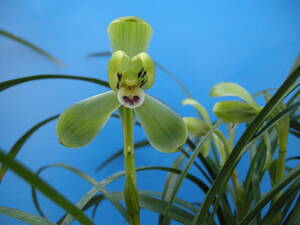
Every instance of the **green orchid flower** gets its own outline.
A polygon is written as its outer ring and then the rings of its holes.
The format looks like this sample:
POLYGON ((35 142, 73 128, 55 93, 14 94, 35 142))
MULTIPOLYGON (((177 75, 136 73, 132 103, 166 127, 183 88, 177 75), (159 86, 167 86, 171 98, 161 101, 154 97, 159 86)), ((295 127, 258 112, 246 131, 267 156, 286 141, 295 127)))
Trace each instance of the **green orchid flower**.
POLYGON ((57 128, 57 135, 61 143, 67 147, 72 148, 80 147, 90 143, 104 126, 114 111, 122 107, 132 109, 143 127, 147 137, 152 146, 159 151, 164 152, 174 152, 180 149, 181 146, 185 144, 187 133, 183 120, 173 111, 158 100, 145 93, 145 91, 153 85, 155 76, 155 68, 153 60, 146 52, 152 33, 152 29, 150 25, 143 20, 135 17, 124 17, 115 20, 109 25, 107 30, 110 40, 113 53, 108 64, 108 76, 109 84, 112 90, 83 100, 75 104, 61 114, 58 121, 57 128))
POLYGON ((136 181, 133 145, 133 134, 134 116, 138 118, 150 143, 156 150, 167 153, 178 151, 185 144, 187 137, 187 129, 183 119, 168 107, 153 97, 144 92, 153 85, 155 77, 155 67, 153 61, 146 51, 152 35, 152 29, 150 25, 140 18, 134 17, 125 17, 114 20, 107 29, 113 53, 108 64, 108 76, 109 84, 112 90, 86 99, 76 103, 60 115, 57 125, 57 135, 61 143, 67 147, 72 148, 80 147, 90 143, 104 126, 115 110, 119 109, 123 127, 125 170, 125 187, 124 192, 126 207, 128 210, 130 224, 139 224, 139 208, 138 193, 136 185, 136 181))

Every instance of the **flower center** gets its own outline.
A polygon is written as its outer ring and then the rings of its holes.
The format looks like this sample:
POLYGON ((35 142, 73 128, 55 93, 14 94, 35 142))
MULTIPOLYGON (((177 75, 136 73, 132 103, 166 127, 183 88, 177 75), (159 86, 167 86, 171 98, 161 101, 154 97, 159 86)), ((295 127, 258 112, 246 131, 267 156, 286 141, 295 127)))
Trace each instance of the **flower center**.
POLYGON ((139 106, 143 103, 144 99, 144 91, 140 88, 136 87, 131 89, 126 89, 128 88, 121 87, 118 91, 118 99, 120 103, 126 107, 131 108, 135 108, 139 106))
POLYGON ((143 91, 144 86, 147 81, 147 72, 142 68, 137 75, 129 76, 132 74, 125 74, 125 76, 124 77, 122 73, 117 73, 118 80, 117 84, 118 94, 118 99, 120 103, 126 107, 131 108, 135 108, 139 106, 143 103, 144 99, 144 89, 143 91))

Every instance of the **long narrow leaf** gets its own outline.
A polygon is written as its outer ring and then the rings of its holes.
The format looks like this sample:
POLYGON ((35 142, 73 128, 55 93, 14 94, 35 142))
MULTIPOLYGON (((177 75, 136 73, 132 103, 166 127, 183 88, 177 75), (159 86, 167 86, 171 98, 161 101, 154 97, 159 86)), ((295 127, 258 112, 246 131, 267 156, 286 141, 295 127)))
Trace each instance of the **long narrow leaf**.
MULTIPOLYGON (((82 211, 85 211, 89 209, 94 206, 94 207, 91 217, 94 218, 95 216, 96 211, 98 206, 99 206, 101 202, 105 200, 104 196, 102 195, 104 194, 100 194, 95 196, 82 208, 82 211)), ((65 213, 56 223, 60 225, 65 218, 68 214, 69 213, 65 213)))
MULTIPOLYGON (((15 158, 18 153, 21 149, 25 142, 29 139, 31 135, 41 127, 55 119, 57 119, 59 115, 55 115, 53 116, 48 118, 44 120, 37 124, 29 130, 20 138, 18 140, 13 146, 10 150, 8 154, 8 157, 13 158, 15 158)), ((7 166, 3 165, 2 166, 0 170, 0 182, 1 182, 8 168, 7 166)))
POLYGON ((299 193, 300 187, 300 182, 299 178, 297 182, 297 179, 294 184, 290 185, 290 187, 286 190, 281 195, 275 202, 268 211, 262 221, 261 225, 265 225, 272 224, 272 220, 276 217, 278 213, 281 213, 281 208, 283 208, 288 202, 289 204, 289 200, 294 199, 296 193, 296 196, 298 191, 299 193))
POLYGON ((58 205, 70 213, 76 219, 82 224, 85 225, 94 225, 94 223, 80 210, 75 206, 61 194, 43 180, 36 175, 26 167, 17 161, 11 158, 1 151, 0 152, 0 162, 7 166, 14 172, 28 183, 33 186, 58 205))
MULTIPOLYGON (((221 123, 223 121, 219 120, 201 140, 198 144, 184 169, 178 178, 178 179, 173 190, 173 192, 169 199, 168 204, 165 210, 165 213, 166 217, 164 217, 163 225, 166 221, 167 223, 167 217, 169 213, 169 209, 170 210, 177 193, 178 192, 181 185, 195 159, 199 154, 202 146, 209 137, 211 136, 221 123)), ((203 222, 202 225, 204 222, 203 220, 203 222)))
POLYGON ((263 127, 253 136, 251 141, 261 135, 262 135, 263 132, 265 132, 265 130, 269 129, 273 126, 276 125, 276 121, 277 122, 285 116, 291 111, 295 108, 296 108, 300 105, 300 101, 298 102, 297 102, 292 105, 291 105, 280 112, 275 116, 263 127))
MULTIPOLYGON (((178 176, 177 174, 169 173, 168 172, 167 177, 164 186, 162 197, 162 200, 167 201, 169 201, 177 180, 178 176)), ((172 168, 179 169, 181 168, 186 157, 183 153, 177 157, 175 161, 173 161, 172 166, 172 168)), ((165 220, 162 214, 159 217, 159 225, 162 225, 163 221, 165 220)), ((170 220, 166 218, 166 224, 168 225, 170 224, 170 220)))
MULTIPOLYGON (((92 177, 82 171, 78 170, 78 169, 65 164, 50 164, 52 165, 48 165, 41 168, 37 171, 37 175, 40 175, 41 172, 49 168, 51 168, 56 167, 65 169, 71 172, 80 177, 86 181, 94 186, 96 186, 98 183, 99 182, 92 177)), ((108 199, 123 216, 127 221, 128 218, 127 213, 123 206, 116 200, 113 197, 110 192, 103 188, 101 191, 101 192, 106 199, 108 199)), ((32 187, 32 195, 37 209, 40 209, 39 202, 38 204, 36 192, 35 188, 32 187)))
MULTIPOLYGON (((90 190, 87 194, 85 194, 77 204, 77 207, 81 209, 85 207, 94 196, 106 186, 117 179, 123 176, 124 176, 125 172, 121 170, 121 172, 116 173, 107 178, 100 182, 90 190)), ((143 167, 141 168, 136 169, 136 171, 157 170, 172 172, 179 174, 183 171, 172 168, 162 167, 143 167)), ((208 190, 208 186, 196 177, 190 174, 187 174, 186 177, 188 179, 194 183, 202 190, 205 192, 208 190)), ((73 220, 73 219, 72 215, 68 214, 61 223, 61 225, 69 225, 73 220)))
POLYGON ((4 30, 0 30, 0 35, 1 35, 8 38, 13 40, 31 49, 37 53, 47 58, 53 62, 61 66, 65 65, 59 60, 48 53, 44 50, 34 44, 19 37, 11 33, 4 30))
POLYGON ((285 176, 283 180, 275 186, 258 202, 248 213, 240 222, 239 225, 249 224, 254 217, 259 213, 260 213, 262 208, 271 201, 274 197, 275 196, 294 180, 300 177, 300 167, 299 167, 295 169, 287 175, 285 176))
POLYGON ((297 224, 300 220, 300 196, 299 196, 294 207, 289 214, 283 224, 284 225, 297 225, 297 224))
MULTIPOLYGON (((159 213, 164 214, 164 210, 167 204, 167 202, 162 200, 151 197, 140 192, 139 195, 139 199, 141 208, 143 208, 159 213)), ((193 217, 193 215, 192 215, 181 208, 174 206, 172 206, 170 212, 170 217, 175 220, 186 225, 190 225, 189 224, 193 217)), ((124 198, 123 193, 119 192, 117 193, 112 193, 117 197, 118 197, 123 200, 124 200, 124 198)))
POLYGON ((103 52, 99 52, 91 53, 86 56, 87 58, 96 57, 108 57, 112 55, 110 51, 101 51, 103 52))
POLYGON ((267 104, 259 113, 253 121, 247 128, 239 140, 219 174, 215 181, 213 185, 210 189, 192 223, 194 225, 198 225, 203 224, 205 218, 213 201, 214 198, 217 194, 222 193, 225 185, 237 164, 240 158, 244 148, 251 139, 267 117, 279 104, 285 96, 289 93, 290 89, 297 80, 300 75, 300 67, 298 67, 286 80, 270 100, 267 104))
POLYGON ((34 225, 56 225, 44 218, 27 213, 22 211, 10 208, 0 206, 0 214, 8 216, 19 220, 27 224, 34 225))
POLYGON ((27 82, 36 80, 47 79, 67 79, 80 80, 94 83, 105 87, 109 87, 108 83, 105 81, 98 79, 87 77, 70 75, 50 74, 43 74, 41 75, 36 75, 28 76, 11 80, 5 81, 0 83, 0 91, 3 91, 11 87, 27 82))

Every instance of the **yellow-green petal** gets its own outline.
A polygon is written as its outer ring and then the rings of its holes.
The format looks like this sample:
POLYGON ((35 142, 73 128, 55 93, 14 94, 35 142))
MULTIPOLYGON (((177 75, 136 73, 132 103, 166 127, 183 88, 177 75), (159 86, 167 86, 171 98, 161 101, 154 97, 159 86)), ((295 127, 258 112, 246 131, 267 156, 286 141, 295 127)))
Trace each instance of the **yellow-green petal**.
POLYGON ((120 105, 116 93, 112 91, 109 91, 102 94, 96 95, 76 103, 69 108, 61 114, 58 120, 56 131, 60 143, 70 148, 75 148, 83 146, 89 143, 97 134, 104 126, 111 115, 120 105))
POLYGON ((207 123, 202 120, 192 117, 184 117, 183 119, 187 126, 188 131, 192 138, 193 137, 197 137, 206 135, 207 132, 211 129, 211 125, 207 123))
POLYGON ((141 60, 144 73, 145 74, 141 74, 139 78, 141 84, 142 80, 146 81, 145 82, 144 85, 141 86, 141 88, 145 90, 150 88, 153 84, 155 79, 155 66, 154 62, 150 56, 147 53, 144 52, 140 53, 134 57, 133 56, 133 61, 137 60, 141 60))
POLYGON ((182 101, 183 106, 184 105, 190 105, 194 107, 199 113, 200 115, 206 123, 211 124, 211 120, 209 115, 207 111, 204 106, 203 106, 197 101, 193 99, 189 98, 188 98, 182 101))
POLYGON ((249 92, 241 86, 235 83, 229 82, 224 82, 214 85, 210 92, 210 95, 213 97, 228 96, 234 96, 238 97, 242 99, 255 109, 259 111, 260 110, 260 106, 255 102, 249 92))
POLYGON ((229 123, 236 123, 249 122, 254 119, 254 118, 258 113, 259 112, 250 105, 250 104, 238 101, 220 101, 215 104, 213 108, 213 112, 214 112, 216 116, 229 123))
POLYGON ((121 74, 125 73, 128 69, 129 66, 131 62, 131 59, 122 51, 117 51, 113 53, 112 56, 109 61, 108 66, 108 79, 110 87, 114 90, 117 91, 120 87, 117 86, 120 85, 121 81, 120 73, 121 74), (119 72, 119 76, 118 74, 119 72))
POLYGON ((149 88, 153 85, 155 76, 155 66, 153 61, 149 55, 143 52, 137 55, 130 59, 127 54, 123 51, 119 50, 112 54, 112 56, 109 61, 108 66, 108 78, 109 84, 112 89, 116 91, 122 87, 125 87, 131 89, 137 87, 145 90, 149 88))
POLYGON ((187 138, 187 129, 185 124, 182 118, 172 110, 168 107, 156 99, 146 94, 145 95, 145 99, 143 104, 139 107, 135 109, 136 114, 139 119, 149 141, 152 146, 159 151, 167 153, 177 152, 185 143, 187 138))
POLYGON ((150 25, 142 19, 135 17, 129 16, 131 17, 122 17, 115 20, 108 26, 107 30, 113 52, 120 50, 124 51, 130 58, 142 52, 146 52, 149 43, 152 35, 152 29, 150 25))

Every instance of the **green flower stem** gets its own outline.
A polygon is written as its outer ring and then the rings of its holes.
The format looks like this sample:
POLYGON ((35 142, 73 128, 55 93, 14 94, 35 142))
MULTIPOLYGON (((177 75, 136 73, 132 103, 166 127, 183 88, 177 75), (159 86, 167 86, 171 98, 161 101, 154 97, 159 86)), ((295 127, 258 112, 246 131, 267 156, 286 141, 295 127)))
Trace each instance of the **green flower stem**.
POLYGON ((124 190, 125 202, 126 206, 129 216, 130 225, 139 225, 140 223, 139 211, 140 209, 138 197, 138 190, 136 184, 136 173, 134 155, 133 126, 134 128, 133 110, 125 107, 121 107, 120 111, 121 115, 123 128, 124 148, 125 172, 125 186, 124 190))

